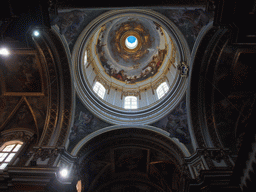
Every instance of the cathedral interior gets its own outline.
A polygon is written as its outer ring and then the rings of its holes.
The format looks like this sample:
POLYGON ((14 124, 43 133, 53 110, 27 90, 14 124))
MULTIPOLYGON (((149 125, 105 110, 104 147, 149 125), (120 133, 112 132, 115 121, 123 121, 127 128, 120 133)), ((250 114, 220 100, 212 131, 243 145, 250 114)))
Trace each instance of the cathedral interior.
POLYGON ((256 26, 251 24, 256 22, 256 1, 228 0, 201 0, 145 2, 128 1, 111 4, 108 0, 101 3, 71 0, 51 0, 29 1, 8 0, 1 3, 0 14, 0 191, 101 192, 215 192, 222 189, 228 192, 255 191, 256 169, 256 130, 254 126, 256 93, 253 84, 256 77, 256 64, 251 63, 256 60, 256 26))

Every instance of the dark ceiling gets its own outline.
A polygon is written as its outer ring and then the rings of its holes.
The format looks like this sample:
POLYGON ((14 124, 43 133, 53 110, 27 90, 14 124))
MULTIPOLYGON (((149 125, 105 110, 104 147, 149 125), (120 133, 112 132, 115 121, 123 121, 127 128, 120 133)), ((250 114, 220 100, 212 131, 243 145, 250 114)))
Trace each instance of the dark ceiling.
POLYGON ((57 3, 59 7, 83 7, 87 8, 100 7, 104 7, 102 8, 109 7, 131 7, 150 6, 171 6, 192 5, 205 5, 206 0, 165 0, 155 1, 139 0, 119 1, 92 1, 88 3, 88 1, 74 0, 57 0, 57 3))

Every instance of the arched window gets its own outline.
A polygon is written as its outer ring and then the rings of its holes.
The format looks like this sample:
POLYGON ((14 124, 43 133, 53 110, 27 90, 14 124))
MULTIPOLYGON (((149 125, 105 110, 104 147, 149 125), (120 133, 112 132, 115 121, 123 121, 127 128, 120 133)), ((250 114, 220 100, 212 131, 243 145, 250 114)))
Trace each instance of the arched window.
POLYGON ((94 92, 101 98, 103 99, 106 91, 105 87, 100 83, 98 82, 96 82, 93 88, 94 92))
POLYGON ((87 51, 85 51, 84 58, 84 66, 87 66, 87 51))
POLYGON ((124 108, 127 109, 137 109, 138 105, 137 107, 137 97, 133 96, 126 96, 124 100, 124 108))
POLYGON ((3 170, 14 157, 17 153, 21 147, 23 143, 24 142, 16 141, 10 141, 12 142, 7 142, 2 145, 0 149, 0 170, 3 170))
POLYGON ((160 84, 156 90, 158 98, 159 99, 163 97, 169 90, 169 86, 168 86, 167 82, 164 82, 160 84))

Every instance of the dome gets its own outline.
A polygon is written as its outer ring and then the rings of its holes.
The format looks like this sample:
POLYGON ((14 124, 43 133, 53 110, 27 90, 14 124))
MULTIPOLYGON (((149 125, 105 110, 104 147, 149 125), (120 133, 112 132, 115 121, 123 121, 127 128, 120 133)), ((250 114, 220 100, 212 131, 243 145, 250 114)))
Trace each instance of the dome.
POLYGON ((101 26, 95 33, 87 47, 86 50, 90 50, 90 56, 99 56, 95 58, 93 64, 96 65, 98 70, 106 74, 110 77, 105 77, 107 81, 114 82, 124 87, 124 86, 135 89, 139 86, 148 84, 147 80, 153 78, 161 69, 162 65, 178 64, 175 61, 176 57, 175 52, 176 50, 170 37, 164 29, 155 22, 140 15, 125 16, 111 20, 101 26), (96 49, 92 50, 94 45, 96 45, 96 49), (169 63, 167 58, 172 59, 169 63), (145 84, 141 82, 146 81, 145 84))
POLYGON ((173 23, 160 14, 150 10, 128 9, 130 10, 118 10, 110 11, 96 18, 80 35, 75 45, 74 50, 73 59, 76 64, 74 69, 77 73, 77 92, 79 96, 84 103, 94 114, 99 116, 109 122, 119 124, 128 124, 145 119, 145 122, 155 122, 160 114, 170 112, 184 95, 186 88, 186 78, 181 77, 181 63, 187 63, 187 59, 189 55, 188 47, 182 35, 173 23), (152 109, 155 109, 155 113, 152 113, 152 109), (93 103, 97 105, 89 105, 93 103))

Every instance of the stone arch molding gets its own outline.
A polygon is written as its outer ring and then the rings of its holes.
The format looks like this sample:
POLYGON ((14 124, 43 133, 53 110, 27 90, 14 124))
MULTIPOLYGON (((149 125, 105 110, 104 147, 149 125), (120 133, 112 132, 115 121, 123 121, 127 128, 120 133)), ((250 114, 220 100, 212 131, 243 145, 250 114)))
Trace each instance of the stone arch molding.
MULTIPOLYGON (((86 137, 78 143, 71 153, 71 155, 77 157, 77 166, 78 178, 82 180, 82 185, 85 191, 103 191, 98 189, 103 188, 111 184, 108 180, 103 184, 98 178, 107 176, 109 174, 116 178, 118 183, 124 179, 129 180, 135 183, 137 175, 145 175, 140 178, 144 181, 148 180, 145 178, 151 178, 150 176, 156 164, 169 164, 175 167, 175 170, 172 176, 177 179, 179 191, 183 191, 185 184, 185 179, 189 176, 184 169, 185 161, 190 155, 189 151, 186 148, 178 139, 168 137, 168 133, 167 132, 151 126, 141 125, 132 126, 120 125, 115 125, 97 131, 86 137), (141 159, 140 164, 141 169, 136 166, 132 168, 132 172, 128 170, 119 170, 120 165, 119 163, 123 162, 123 157, 129 161, 138 157, 141 159), (90 178, 90 171, 94 171, 94 167, 86 166, 94 162, 100 162, 100 167, 95 178, 93 175, 93 182, 89 182, 86 178, 90 178), (125 178, 120 178, 121 174, 125 178), (100 188, 97 187, 100 182, 100 188), (133 173, 132 177, 130 173, 133 173)), ((169 187, 176 185, 168 183, 169 187)))
POLYGON ((178 64, 183 64, 188 65, 190 56, 189 48, 184 36, 183 35, 173 22, 161 14, 151 10, 129 9, 124 9, 122 10, 111 10, 101 15, 95 19, 82 31, 75 44, 72 54, 73 71, 74 71, 75 88, 78 95, 86 107, 93 113, 100 118, 110 123, 115 124, 148 124, 155 122, 175 108, 176 106, 183 97, 185 95, 187 83, 187 78, 181 71, 175 78, 175 83, 173 83, 172 89, 167 94, 165 98, 147 106, 136 110, 125 110, 111 105, 105 101, 98 98, 98 97, 93 91, 90 84, 84 77, 84 73, 82 68, 84 51, 87 40, 89 39, 99 26, 109 21, 114 18, 118 18, 124 15, 138 15, 149 18, 161 24, 163 28, 170 36, 174 42, 175 46, 177 49, 177 60, 178 64))
POLYGON ((145 130, 153 134, 158 134, 162 136, 164 138, 171 143, 172 146, 176 146, 174 147, 179 150, 180 154, 182 154, 183 157, 187 157, 191 156, 190 152, 188 150, 185 145, 175 138, 171 138, 169 137, 169 133, 163 130, 152 126, 146 125, 131 125, 133 126, 125 125, 115 125, 113 126, 107 127, 94 132, 83 139, 75 146, 71 153, 71 155, 76 156, 78 155, 80 150, 89 142, 95 138, 105 133, 113 131, 117 131, 121 129, 133 129, 138 131, 141 129, 145 130))
MULTIPOLYGON (((191 136, 191 138, 195 138, 191 140, 194 150, 195 150, 200 147, 201 147, 198 140, 203 140, 203 136, 201 135, 196 135, 192 121, 192 115, 194 112, 191 107, 191 103, 192 105, 190 98, 192 90, 190 86, 189 86, 187 91, 186 98, 187 107, 188 113, 188 124, 189 132, 191 136)), ((196 57, 196 54, 200 45, 200 44, 205 36, 213 27, 213 21, 212 21, 202 28, 196 40, 192 50, 190 61, 191 70, 188 79, 190 85, 193 73, 192 69, 193 69, 195 57, 196 57)), ((211 147, 213 146, 211 145, 210 145, 211 147)))

